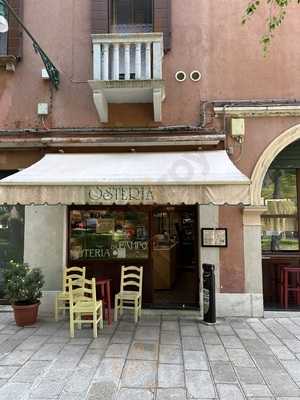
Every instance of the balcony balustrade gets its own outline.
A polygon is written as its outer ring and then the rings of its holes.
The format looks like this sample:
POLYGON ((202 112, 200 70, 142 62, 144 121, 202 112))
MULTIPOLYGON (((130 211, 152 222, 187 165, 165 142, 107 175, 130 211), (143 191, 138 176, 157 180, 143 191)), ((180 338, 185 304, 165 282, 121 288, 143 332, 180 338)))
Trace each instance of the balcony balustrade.
POLYGON ((108 122, 108 103, 153 103, 154 109, 154 121, 161 121, 161 104, 165 96, 165 87, 162 78, 163 42, 163 34, 159 33, 114 33, 110 34, 98 34, 92 35, 93 49, 93 80, 88 82, 93 90, 94 102, 102 122, 108 122))

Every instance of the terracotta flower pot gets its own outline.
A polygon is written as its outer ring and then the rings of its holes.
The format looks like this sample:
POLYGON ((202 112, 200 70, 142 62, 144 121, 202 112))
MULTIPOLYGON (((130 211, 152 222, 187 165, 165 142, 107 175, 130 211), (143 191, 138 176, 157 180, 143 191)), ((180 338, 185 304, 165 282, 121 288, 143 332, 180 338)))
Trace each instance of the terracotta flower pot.
POLYGON ((13 303, 12 307, 14 311, 15 320, 17 325, 20 326, 25 326, 32 325, 36 322, 37 318, 38 311, 39 305, 39 301, 38 303, 30 305, 14 305, 13 303))

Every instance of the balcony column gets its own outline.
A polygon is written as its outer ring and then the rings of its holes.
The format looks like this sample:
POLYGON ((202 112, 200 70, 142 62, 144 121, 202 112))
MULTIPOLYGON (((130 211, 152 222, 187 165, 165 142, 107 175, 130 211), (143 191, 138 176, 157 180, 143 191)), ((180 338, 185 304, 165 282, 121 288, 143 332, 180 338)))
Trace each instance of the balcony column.
POLYGON ((162 43, 160 42, 154 42, 153 45, 153 79, 158 79, 158 80, 162 79, 162 43))
POLYGON ((135 79, 141 80, 141 43, 136 43, 135 48, 135 79))
POLYGON ((115 80, 119 80, 119 57, 120 47, 118 43, 115 43, 113 46, 113 79, 115 80))
POLYGON ((152 43, 148 42, 146 44, 146 79, 151 79, 151 44, 152 43))
POLYGON ((101 66, 102 62, 101 45, 100 43, 95 43, 93 46, 93 66, 94 80, 101 80, 101 66))
POLYGON ((103 80, 105 81, 109 80, 109 44, 107 43, 105 43, 103 47, 104 47, 103 56, 103 80))
POLYGON ((125 45, 125 80, 130 80, 130 45, 131 44, 127 43, 125 45))

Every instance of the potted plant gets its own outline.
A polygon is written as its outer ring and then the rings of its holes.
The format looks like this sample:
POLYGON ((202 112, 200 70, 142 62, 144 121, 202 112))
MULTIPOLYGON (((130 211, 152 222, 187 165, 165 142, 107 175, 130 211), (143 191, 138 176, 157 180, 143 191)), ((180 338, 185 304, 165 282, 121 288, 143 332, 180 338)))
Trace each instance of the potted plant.
POLYGON ((15 317, 16 324, 19 326, 31 325, 35 323, 37 318, 38 309, 42 295, 41 289, 44 284, 44 278, 40 269, 36 268, 31 269, 29 265, 25 263, 17 263, 11 259, 4 270, 4 284, 5 292, 13 308, 15 317))

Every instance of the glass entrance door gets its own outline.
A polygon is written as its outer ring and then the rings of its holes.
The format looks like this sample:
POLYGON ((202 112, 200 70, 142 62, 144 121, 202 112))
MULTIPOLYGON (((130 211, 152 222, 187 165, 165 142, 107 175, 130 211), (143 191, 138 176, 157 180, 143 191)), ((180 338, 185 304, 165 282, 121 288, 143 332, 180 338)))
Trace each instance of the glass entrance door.
POLYGON ((152 253, 153 275, 153 305, 157 307, 174 308, 199 308, 199 303, 198 254, 197 247, 198 239, 197 230, 197 211, 195 207, 191 206, 167 206, 154 208, 152 222, 152 253))

